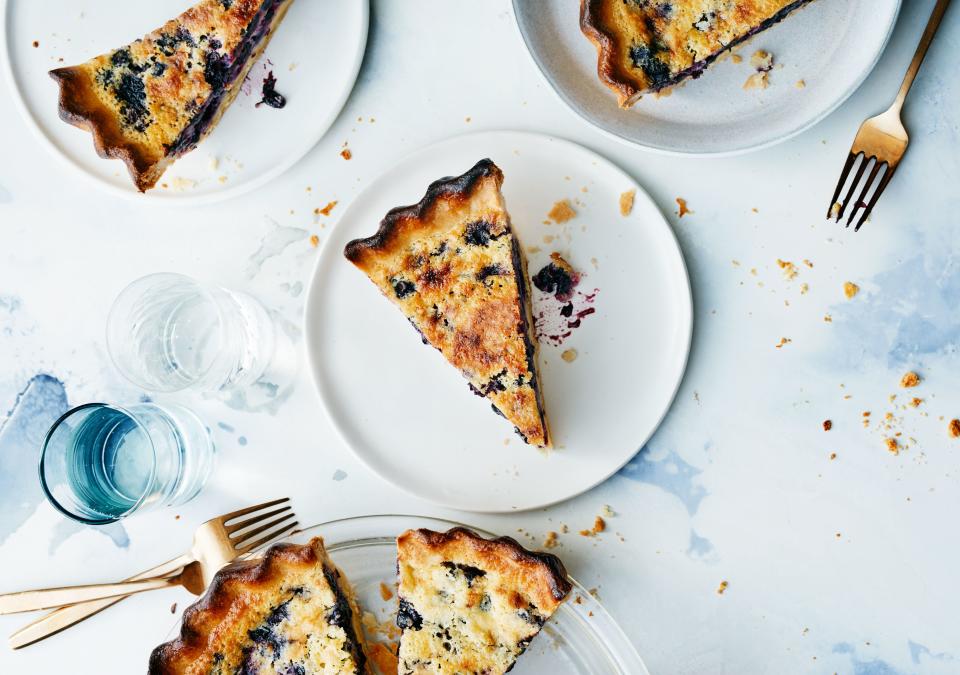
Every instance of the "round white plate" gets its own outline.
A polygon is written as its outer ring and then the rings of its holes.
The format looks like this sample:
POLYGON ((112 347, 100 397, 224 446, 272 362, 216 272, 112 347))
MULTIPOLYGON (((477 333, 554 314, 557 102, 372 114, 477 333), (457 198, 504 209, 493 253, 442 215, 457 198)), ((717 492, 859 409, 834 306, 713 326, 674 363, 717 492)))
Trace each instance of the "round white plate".
MULTIPOLYGON (((647 675, 648 671, 634 647, 597 599, 575 580, 571 579, 574 586, 569 601, 564 603, 550 619, 511 672, 516 674, 549 673, 553 675, 647 675)), ((282 540, 303 545, 315 536, 323 537, 327 551, 349 580, 362 611, 373 613, 379 622, 395 622, 397 599, 382 600, 381 583, 391 588, 396 580, 396 537, 409 528, 423 528, 445 531, 462 523, 424 517, 400 515, 373 515, 338 520, 311 527, 288 536, 282 540)), ((166 637, 173 640, 179 632, 179 622, 166 637)), ((496 536, 477 528, 466 526, 485 537, 496 536)), ((368 640, 384 641, 383 636, 368 636, 368 640)))
POLYGON ((538 3, 512 0, 518 28, 536 65, 563 101, 583 119, 615 137, 650 149, 681 154, 731 154, 768 146, 794 136, 826 117, 853 93, 874 67, 890 37, 900 8, 900 0, 816 0, 738 49, 744 61, 737 65, 728 57, 710 67, 698 80, 689 80, 666 97, 645 96, 630 110, 620 110, 614 94, 597 77, 597 50, 579 29, 579 2, 568 0, 546 0, 538 3), (744 83, 754 71, 749 62, 751 53, 761 48, 773 54, 777 65, 770 75, 770 86, 764 90, 743 90, 744 83), (796 85, 801 79, 806 84, 802 89, 796 85))
POLYGON ((672 401, 685 367, 692 327, 692 301, 684 262, 673 233, 656 206, 629 175, 593 152, 564 140, 522 132, 486 132, 453 138, 415 153, 373 182, 345 212, 320 254, 306 303, 305 330, 310 366, 324 406, 343 439, 370 468, 399 487, 432 502, 466 510, 500 512, 538 507, 567 499, 600 483, 626 463, 653 433, 672 401), (484 156, 493 160, 505 172, 503 190, 514 227, 527 251, 531 275, 541 268, 555 249, 586 274, 579 290, 596 293, 595 314, 587 316, 562 347, 541 344, 541 380, 556 449, 547 454, 523 443, 506 421, 492 413, 488 402, 472 394, 460 374, 434 349, 426 347, 401 313, 341 252, 350 239, 372 235, 389 208, 419 202, 429 183, 441 177, 463 173, 484 156), (574 203, 578 216, 563 225, 542 224, 554 203, 565 198, 574 203), (633 213, 621 216, 618 201, 622 191, 637 190, 633 213), (570 364, 560 357, 570 347, 579 354, 570 364))
POLYGON ((137 192, 122 161, 101 159, 96 153, 91 135, 58 119, 58 86, 48 75, 49 69, 76 64, 147 34, 195 3, 190 0, 158 0, 151 2, 129 2, 125 0, 6 0, 0 20, 0 56, 14 100, 45 146, 83 174, 116 194, 133 198, 192 204, 217 201, 254 189, 281 174, 305 155, 333 124, 354 85, 366 45, 369 0, 295 1, 260 60, 251 70, 248 83, 209 137, 168 169, 156 187, 143 195, 137 192), (287 105, 279 110, 264 106, 256 109, 264 76, 272 70, 277 80, 277 90, 287 98, 287 105))

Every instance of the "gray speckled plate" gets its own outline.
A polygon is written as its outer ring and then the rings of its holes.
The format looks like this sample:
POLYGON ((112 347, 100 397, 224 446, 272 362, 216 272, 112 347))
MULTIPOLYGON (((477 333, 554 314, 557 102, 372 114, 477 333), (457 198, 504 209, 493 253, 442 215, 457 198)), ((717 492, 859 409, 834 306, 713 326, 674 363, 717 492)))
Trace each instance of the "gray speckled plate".
POLYGON ((817 0, 743 46, 739 52, 746 58, 738 65, 728 58, 713 65, 700 79, 688 81, 666 97, 646 96, 630 110, 619 110, 614 94, 597 78, 597 50, 579 30, 579 3, 575 0, 512 0, 518 27, 535 63, 562 100, 589 123, 619 139, 654 150, 670 153, 708 155, 739 153, 768 146, 794 136, 824 118, 848 98, 870 73, 885 48, 899 12, 901 0, 817 0), (777 65, 770 75, 770 86, 764 90, 742 88, 752 71, 748 55, 761 48, 774 54, 777 65))

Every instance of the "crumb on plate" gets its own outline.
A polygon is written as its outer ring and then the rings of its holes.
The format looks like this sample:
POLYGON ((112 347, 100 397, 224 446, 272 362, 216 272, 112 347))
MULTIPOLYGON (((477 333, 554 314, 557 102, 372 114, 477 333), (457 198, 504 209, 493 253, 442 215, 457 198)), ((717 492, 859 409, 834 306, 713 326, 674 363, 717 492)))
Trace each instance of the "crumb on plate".
POLYGON ((851 299, 857 295, 860 289, 858 285, 848 281, 843 284, 844 293, 847 299, 851 299))
POLYGON ((543 542, 543 547, 547 549, 551 549, 556 547, 558 542, 558 536, 557 532, 553 531, 549 531, 546 535, 543 542))
POLYGON ((310 245, 314 247, 318 247, 319 243, 319 239, 318 235, 314 234, 309 237, 310 245))
POLYGON ((380 596, 384 602, 388 601, 392 599, 394 594, 390 587, 385 583, 381 581, 379 585, 380 596))
POLYGON ((822 425, 824 431, 830 431, 833 425, 831 420, 828 419, 823 421, 822 425))
POLYGON ((556 202, 547 214, 548 218, 557 223, 563 223, 568 221, 575 217, 577 213, 573 208, 568 200, 564 199, 556 202))
POLYGON ((773 67, 774 58, 772 54, 764 50, 756 50, 750 59, 750 65, 758 71, 763 72, 769 72, 773 67))
POLYGON ((352 152, 349 148, 345 148, 340 152, 340 156, 345 160, 349 160, 352 159, 352 152))
POLYGON ((628 216, 632 211, 634 205, 636 190, 631 189, 622 193, 619 198, 619 205, 621 216, 628 216))
POLYGON ((895 455, 899 455, 899 444, 896 438, 889 437, 885 439, 885 444, 888 451, 895 455))
POLYGON ((329 216, 332 211, 339 202, 335 200, 331 201, 321 208, 319 207, 314 209, 314 214, 317 215, 329 216))
POLYGON ((949 422, 948 427, 948 432, 951 438, 960 438, 960 419, 954 418, 949 422))
POLYGON ((565 362, 570 363, 576 360, 578 353, 576 349, 570 349, 566 350, 562 352, 561 357, 565 362))
POLYGON ((754 73, 749 76, 743 85, 743 90, 764 89, 769 88, 769 79, 767 71, 760 71, 754 73))
POLYGON ((722 595, 728 587, 728 581, 722 580, 719 585, 716 591, 717 594, 722 595))
POLYGON ((675 200, 679 208, 678 211, 678 217, 682 218, 685 214, 694 213, 689 208, 685 199, 678 197, 675 200))
POLYGON ((777 349, 781 349, 784 346, 792 342, 792 340, 786 337, 782 337, 779 342, 776 346, 777 349))

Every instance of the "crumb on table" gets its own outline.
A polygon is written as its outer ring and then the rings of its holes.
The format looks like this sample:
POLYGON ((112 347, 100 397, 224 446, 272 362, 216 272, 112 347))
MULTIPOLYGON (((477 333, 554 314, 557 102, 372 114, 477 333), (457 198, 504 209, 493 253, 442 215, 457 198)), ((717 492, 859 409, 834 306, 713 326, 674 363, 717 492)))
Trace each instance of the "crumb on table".
POLYGON ((910 388, 918 386, 921 380, 920 376, 914 371, 910 371, 903 375, 900 384, 901 388, 910 388))
POLYGON ((632 211, 634 205, 636 190, 631 189, 620 194, 619 203, 620 212, 622 216, 628 216, 632 211))
POLYGON ((844 293, 847 299, 851 299, 857 295, 860 289, 858 285, 848 281, 843 284, 844 293))
POLYGON ((548 213, 547 216, 556 223, 563 223, 568 221, 575 217, 577 213, 573 208, 568 200, 564 199, 556 202, 548 213))

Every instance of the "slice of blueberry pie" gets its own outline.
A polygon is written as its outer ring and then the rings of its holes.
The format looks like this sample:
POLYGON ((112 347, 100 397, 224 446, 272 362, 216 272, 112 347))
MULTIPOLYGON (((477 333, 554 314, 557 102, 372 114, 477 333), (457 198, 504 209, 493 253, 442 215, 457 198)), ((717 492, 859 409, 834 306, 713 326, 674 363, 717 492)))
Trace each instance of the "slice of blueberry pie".
POLYGON ((621 108, 631 107, 643 94, 664 90, 689 77, 696 78, 721 54, 785 18, 788 14, 811 0, 599 0, 581 0, 580 28, 597 47, 599 54, 598 72, 601 80, 617 94, 621 108))
POLYGON ((157 30, 125 46, 76 66, 59 68, 49 73, 60 86, 59 109, 62 120, 92 132, 97 153, 104 158, 118 158, 124 160, 139 191, 151 189, 171 162, 191 150, 212 130, 240 90, 240 85, 270 39, 293 0, 203 0, 157 30))
POLYGON ((315 538, 305 545, 279 544, 271 547, 262 559, 233 563, 218 573, 203 598, 185 610, 179 638, 159 646, 151 653, 149 675, 334 675, 369 675, 358 611, 349 583, 327 555, 322 539, 315 538))
POLYGON ((550 445, 537 368, 537 346, 532 319, 524 257, 514 232, 500 190, 504 175, 493 162, 485 158, 462 176, 434 181, 419 204, 390 210, 375 236, 349 242, 344 254, 396 304, 421 335, 424 342, 437 348, 469 381, 473 392, 490 400, 495 411, 507 419, 526 442, 543 448, 550 445))
POLYGON ((399 609, 396 622, 402 631, 399 650, 399 674, 404 675, 479 673, 499 675, 507 672, 567 596, 572 588, 562 563, 554 555, 529 552, 509 537, 487 540, 464 528, 455 528, 444 533, 423 529, 407 531, 398 538, 399 609))

